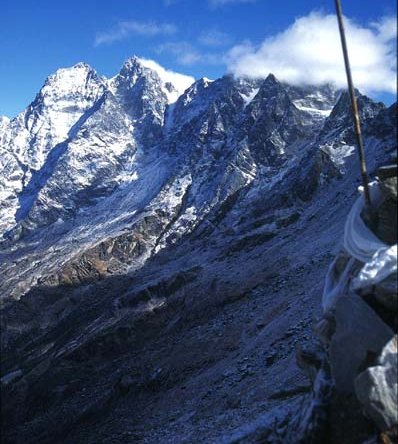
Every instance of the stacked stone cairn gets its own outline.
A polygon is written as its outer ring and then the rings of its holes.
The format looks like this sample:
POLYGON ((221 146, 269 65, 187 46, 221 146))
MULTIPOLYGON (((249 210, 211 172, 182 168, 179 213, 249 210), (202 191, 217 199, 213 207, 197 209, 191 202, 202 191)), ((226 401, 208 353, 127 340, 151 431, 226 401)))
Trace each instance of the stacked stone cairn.
POLYGON ((290 431, 284 442, 311 444, 392 444, 398 442, 398 372, 397 367, 398 321, 397 268, 397 166, 380 167, 376 180, 371 185, 372 209, 366 208, 362 195, 355 203, 346 221, 343 246, 330 267, 326 279, 323 297, 323 317, 315 326, 316 344, 310 349, 297 349, 297 363, 310 377, 313 389, 311 397, 297 417, 292 420, 290 431))

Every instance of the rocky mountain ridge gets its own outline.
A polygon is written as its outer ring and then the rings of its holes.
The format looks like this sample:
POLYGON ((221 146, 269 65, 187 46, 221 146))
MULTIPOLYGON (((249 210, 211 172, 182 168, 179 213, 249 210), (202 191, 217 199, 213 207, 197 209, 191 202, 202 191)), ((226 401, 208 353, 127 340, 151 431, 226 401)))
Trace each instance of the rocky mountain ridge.
MULTIPOLYGON (((163 211, 161 200, 169 201, 165 222, 155 215, 158 225, 165 228, 173 214, 178 216, 173 228, 167 230, 172 237, 191 229, 212 209, 255 180, 269 181, 280 173, 280 167, 298 162, 300 157, 308 153, 320 127, 320 115, 326 116, 331 110, 339 92, 328 86, 315 91, 282 85, 272 74, 264 81, 251 81, 227 76, 214 82, 204 79, 197 81, 184 92, 162 80, 156 70, 152 69, 136 56, 126 62, 118 75, 108 81, 100 77, 88 65, 80 63, 69 69, 60 70, 48 79, 33 103, 20 115, 5 126, 1 136, 3 172, 1 188, 3 230, 7 239, 17 239, 41 231, 40 237, 51 231, 57 232, 54 245, 59 243, 59 233, 74 231, 73 237, 85 245, 89 236, 94 246, 105 236, 114 238, 124 226, 117 221, 127 219, 140 221, 139 213, 163 211), (115 228, 100 232, 104 223, 115 228), (63 125, 53 129, 61 119, 63 125), (179 209, 183 198, 185 208, 179 209)), ((367 104, 369 115, 376 115, 382 105, 367 104)), ((40 268, 29 275, 42 280, 44 272, 40 268)), ((326 130, 321 143, 331 153, 326 130)), ((349 148, 340 145, 337 152, 350 152, 349 148)), ((167 240, 157 239, 159 247, 167 240)), ((74 253, 64 253, 67 258, 74 253)))

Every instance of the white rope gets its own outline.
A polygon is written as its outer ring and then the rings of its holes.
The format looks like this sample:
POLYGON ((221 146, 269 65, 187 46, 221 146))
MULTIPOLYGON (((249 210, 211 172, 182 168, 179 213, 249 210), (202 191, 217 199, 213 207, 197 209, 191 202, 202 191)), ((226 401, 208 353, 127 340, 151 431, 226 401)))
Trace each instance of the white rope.
POLYGON ((355 259, 351 257, 347 260, 345 267, 341 274, 337 272, 336 268, 338 260, 342 260, 346 255, 344 251, 338 255, 329 267, 325 282, 322 298, 322 302, 323 312, 325 313, 334 309, 338 299, 342 296, 348 293, 348 289, 352 275, 353 270, 355 263, 355 259))
MULTIPOLYGON (((344 233, 344 247, 349 254, 358 260, 364 263, 369 261, 377 251, 388 248, 389 246, 380 240, 366 225, 362 219, 361 214, 364 207, 364 198, 362 194, 355 202, 347 218, 344 233)), ((381 202, 382 196, 377 183, 373 181, 370 185, 370 191, 372 203, 376 208, 381 202)), ((362 188, 360 187, 360 192, 362 188)))

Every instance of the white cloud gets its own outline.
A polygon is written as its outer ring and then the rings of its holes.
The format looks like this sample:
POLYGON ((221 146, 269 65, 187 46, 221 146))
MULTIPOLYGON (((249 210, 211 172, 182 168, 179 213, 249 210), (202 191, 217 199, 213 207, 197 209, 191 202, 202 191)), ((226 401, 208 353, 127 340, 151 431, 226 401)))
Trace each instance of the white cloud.
POLYGON ((181 65, 188 66, 196 65, 201 63, 211 65, 217 65, 224 64, 224 56, 216 53, 206 52, 201 52, 191 44, 184 41, 178 42, 167 42, 160 45, 156 49, 156 53, 167 53, 173 56, 176 62, 181 65))
POLYGON ((186 42, 167 42, 158 46, 155 50, 159 53, 168 53, 174 56, 178 64, 189 66, 200 62, 202 58, 202 54, 198 51, 190 44, 186 42))
MULTIPOLYGON (((257 1, 258 0, 207 0, 207 2, 210 7, 211 8, 215 8, 224 6, 229 4, 248 3, 253 3, 257 1)), ((163 0, 163 2, 165 6, 169 6, 174 5, 180 2, 185 1, 183 0, 163 0)))
POLYGON ((209 2, 210 6, 215 7, 223 6, 228 4, 237 3, 253 3, 257 0, 209 0, 209 2))
POLYGON ((384 17, 377 22, 371 23, 371 27, 373 27, 378 33, 381 40, 387 42, 391 40, 396 40, 397 32, 397 21, 396 17, 384 17))
POLYGON ((152 21, 142 22, 131 20, 133 21, 120 21, 115 28, 108 31, 97 34, 95 41, 95 45, 97 46, 102 44, 111 43, 125 39, 132 35, 139 35, 149 37, 153 37, 159 35, 171 35, 176 33, 177 29, 175 25, 168 23, 159 23, 152 21))
POLYGON ((219 47, 224 46, 229 44, 231 39, 230 39, 229 35, 223 32, 216 29, 208 29, 210 30, 205 30, 199 35, 198 42, 204 46, 213 47, 219 47))
MULTIPOLYGON (((330 82, 342 87, 346 85, 346 79, 336 17, 315 12, 307 16, 299 18, 286 30, 274 36, 265 39, 259 47, 255 47, 249 42, 245 42, 232 48, 227 54, 226 59, 228 70, 238 76, 265 77, 271 72, 281 80, 296 84, 319 84, 330 82)), ((361 26, 349 19, 345 18, 346 35, 355 86, 366 93, 379 92, 396 92, 396 42, 397 29, 396 18, 386 17, 377 22, 366 26, 361 26)))
POLYGON ((152 60, 140 58, 141 63, 148 68, 152 69, 158 73, 160 78, 165 82, 169 82, 173 84, 181 95, 195 80, 193 77, 171 71, 164 68, 156 62, 152 60))

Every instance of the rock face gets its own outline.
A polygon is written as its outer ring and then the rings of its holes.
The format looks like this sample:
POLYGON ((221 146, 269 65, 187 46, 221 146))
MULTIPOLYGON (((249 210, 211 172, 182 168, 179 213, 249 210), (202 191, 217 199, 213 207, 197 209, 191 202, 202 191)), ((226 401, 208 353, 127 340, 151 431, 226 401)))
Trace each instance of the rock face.
POLYGON ((345 393, 354 393, 354 382, 359 370, 366 360, 371 356, 377 356, 381 351, 386 343, 392 338, 394 333, 390 327, 384 323, 368 305, 358 297, 353 296, 341 298, 337 303, 335 312, 336 328, 330 344, 330 359, 332 374, 338 390, 345 393), (346 353, 349 349, 350 353, 346 353))
POLYGON ((3 232, 16 221, 25 218, 30 205, 35 199, 40 188, 51 174, 54 165, 65 150, 65 142, 77 128, 75 126, 84 115, 89 113, 105 91, 105 85, 102 79, 86 64, 79 64, 70 69, 61 69, 48 78, 34 101, 25 111, 0 129, 1 165, 3 173, 1 177, 0 189, 2 194, 1 228, 3 232))
POLYGON ((379 429, 383 431, 388 431, 392 430, 396 427, 398 420, 398 387, 397 376, 398 372, 397 361, 397 334, 387 343, 378 359, 377 365, 369 368, 359 375, 355 381, 355 388, 356 394, 364 409, 376 424, 379 429))
MULTIPOLYGON (((227 75, 215 81, 172 75, 154 63, 134 57, 128 60, 116 76, 107 80, 83 63, 50 76, 32 104, 14 120, 0 119, 0 225, 2 233, 0 255, 0 285, 2 301, 2 402, 6 442, 27 442, 33 435, 37 442, 91 443, 96 442, 233 442, 234 436, 249 441, 263 426, 270 442, 282 442, 288 423, 286 418, 309 394, 310 386, 293 362, 296 341, 309 342, 311 320, 317 314, 324 275, 337 243, 358 182, 347 99, 332 87, 294 87, 278 81, 272 74, 260 80, 237 79, 227 75)), ((394 110, 360 95, 370 173, 394 151, 394 110)), ((318 377, 317 385, 329 393, 330 383, 318 377)), ((318 412, 321 423, 323 412, 314 404, 306 412, 318 412)), ((298 426, 305 437, 313 429, 298 426)))

